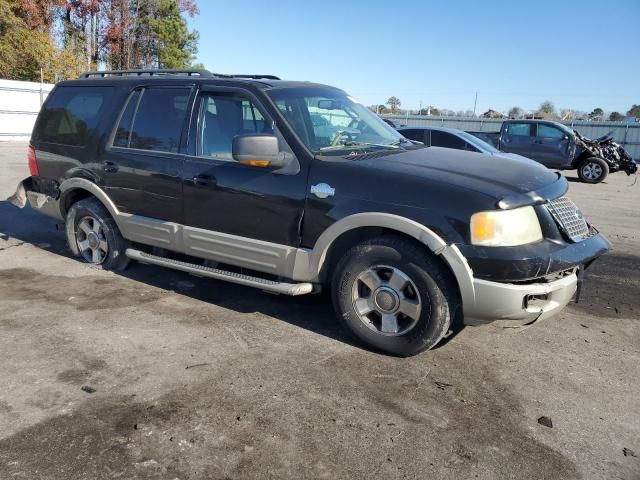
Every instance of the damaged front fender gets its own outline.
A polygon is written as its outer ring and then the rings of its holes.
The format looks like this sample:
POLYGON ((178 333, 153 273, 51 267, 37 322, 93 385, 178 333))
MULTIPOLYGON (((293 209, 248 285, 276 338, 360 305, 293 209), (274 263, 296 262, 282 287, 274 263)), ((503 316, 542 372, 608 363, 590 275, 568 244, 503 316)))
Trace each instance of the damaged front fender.
POLYGON ((578 158, 578 161, 588 157, 597 157, 602 159, 609 165, 610 171, 619 171, 621 170, 630 175, 638 171, 638 165, 624 149, 622 146, 614 141, 610 133, 597 139, 590 139, 583 136, 574 130, 576 137, 576 145, 584 151, 578 158))

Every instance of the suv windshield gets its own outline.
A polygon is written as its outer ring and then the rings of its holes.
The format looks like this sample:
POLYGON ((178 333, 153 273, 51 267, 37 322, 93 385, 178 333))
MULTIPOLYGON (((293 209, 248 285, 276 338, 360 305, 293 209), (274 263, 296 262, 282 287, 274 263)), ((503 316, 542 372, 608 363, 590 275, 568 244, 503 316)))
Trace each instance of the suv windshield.
POLYGON ((335 155, 343 154, 346 149, 350 152, 368 148, 387 149, 397 148, 404 143, 409 141, 367 108, 341 90, 330 88, 310 87, 308 88, 298 88, 276 89, 267 92, 287 121, 307 147, 316 154, 335 155))

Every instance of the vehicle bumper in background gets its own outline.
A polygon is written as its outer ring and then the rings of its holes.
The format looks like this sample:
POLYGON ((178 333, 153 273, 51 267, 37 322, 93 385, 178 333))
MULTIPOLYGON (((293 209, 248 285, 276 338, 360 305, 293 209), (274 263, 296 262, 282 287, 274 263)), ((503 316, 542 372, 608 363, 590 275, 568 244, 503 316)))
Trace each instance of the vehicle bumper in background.
POLYGON ((526 324, 542 320, 556 314, 568 304, 576 292, 577 286, 577 276, 574 272, 553 282, 521 284, 495 282, 479 279, 473 279, 475 297, 473 302, 465 302, 464 307, 465 324, 478 324, 490 322, 496 320, 511 320, 526 324))

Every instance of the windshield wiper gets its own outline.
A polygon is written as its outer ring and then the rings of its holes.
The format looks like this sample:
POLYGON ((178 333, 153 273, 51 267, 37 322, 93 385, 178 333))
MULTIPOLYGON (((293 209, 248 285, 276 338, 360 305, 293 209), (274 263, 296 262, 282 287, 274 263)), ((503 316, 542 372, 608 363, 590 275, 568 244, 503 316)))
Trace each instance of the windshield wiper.
POLYGON ((395 149, 399 149, 402 141, 398 141, 388 144, 384 144, 365 142, 346 142, 335 145, 320 148, 319 151, 326 151, 340 149, 355 147, 355 148, 378 147, 395 149))

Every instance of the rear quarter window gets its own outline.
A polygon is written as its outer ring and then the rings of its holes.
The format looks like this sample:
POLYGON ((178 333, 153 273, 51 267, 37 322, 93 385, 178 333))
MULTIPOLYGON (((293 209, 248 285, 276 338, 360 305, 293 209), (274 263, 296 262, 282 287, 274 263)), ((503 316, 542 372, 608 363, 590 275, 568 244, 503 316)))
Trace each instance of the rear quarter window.
POLYGON ((35 138, 40 141, 65 145, 80 146, 87 144, 95 133, 103 109, 108 105, 113 93, 113 87, 74 87, 61 86, 56 88, 44 106, 39 116, 35 132, 35 138))

